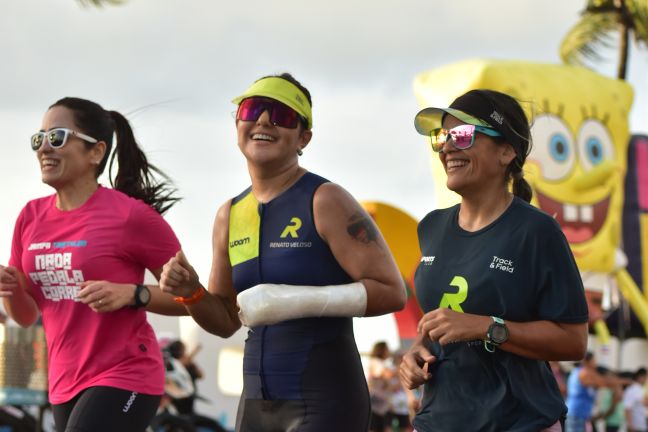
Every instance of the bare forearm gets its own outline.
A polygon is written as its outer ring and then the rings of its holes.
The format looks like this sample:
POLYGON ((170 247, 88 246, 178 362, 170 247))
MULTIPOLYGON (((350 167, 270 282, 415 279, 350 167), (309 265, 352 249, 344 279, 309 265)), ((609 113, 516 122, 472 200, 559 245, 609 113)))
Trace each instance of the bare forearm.
POLYGON ((237 331, 241 325, 237 315, 237 309, 236 304, 229 300, 214 294, 207 292, 200 302, 195 304, 186 306, 186 309, 196 322, 201 327, 208 332, 225 338, 229 337, 237 331))
POLYGON ((401 310, 405 306, 406 298, 406 293, 404 284, 401 279, 393 280, 386 283, 371 279, 366 278, 361 280, 367 292, 367 303, 365 316, 377 316, 401 310))
POLYGON ((32 325, 37 321, 39 314, 37 306, 34 300, 30 295, 23 291, 14 293, 11 297, 4 297, 3 299, 4 307, 9 317, 16 321, 20 326, 25 327, 32 325))
POLYGON ((146 310, 153 313, 170 316, 184 316, 188 315, 187 309, 181 304, 173 300, 175 296, 162 292, 158 286, 148 286, 151 293, 151 302, 146 306, 146 310))
POLYGON ((586 324, 578 325, 563 325, 548 321, 537 321, 521 323, 506 321, 509 332, 509 340, 499 348, 527 358, 546 360, 557 360, 561 361, 572 360, 581 360, 585 354, 587 343, 587 329, 586 324))

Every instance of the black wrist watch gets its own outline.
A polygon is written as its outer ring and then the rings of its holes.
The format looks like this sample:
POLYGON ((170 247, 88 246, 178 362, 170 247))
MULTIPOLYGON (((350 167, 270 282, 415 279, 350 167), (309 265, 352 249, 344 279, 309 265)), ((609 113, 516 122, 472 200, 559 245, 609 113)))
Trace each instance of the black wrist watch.
POLYGON ((503 319, 496 317, 492 316, 493 323, 489 327, 487 331, 487 338, 484 342, 484 346, 486 350, 490 352, 494 352, 497 347, 507 341, 509 336, 509 332, 507 327, 503 319))
POLYGON ((135 303, 133 307, 136 308, 141 308, 147 306, 151 299, 151 294, 149 289, 145 285, 139 284, 135 288, 134 297, 135 303))

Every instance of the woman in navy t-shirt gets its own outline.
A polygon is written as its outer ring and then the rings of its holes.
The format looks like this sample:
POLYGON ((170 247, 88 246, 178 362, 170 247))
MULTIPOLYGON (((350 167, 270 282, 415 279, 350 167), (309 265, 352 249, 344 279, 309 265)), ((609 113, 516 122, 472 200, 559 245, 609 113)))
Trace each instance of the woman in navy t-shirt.
POLYGON ((578 360, 584 355, 587 341, 587 308, 580 276, 567 242, 555 219, 529 204, 532 189, 524 179, 522 168, 530 147, 530 132, 527 118, 517 101, 505 94, 489 90, 473 90, 456 99, 448 109, 426 108, 417 114, 415 124, 419 133, 430 136, 433 150, 437 151, 448 176, 447 187, 461 195, 461 203, 451 208, 433 211, 420 222, 418 230, 422 258, 415 276, 417 298, 425 314, 418 326, 419 336, 401 363, 400 373, 403 383, 411 389, 425 384, 421 407, 413 422, 417 431, 560 431, 560 420, 567 410, 547 362, 551 360, 578 360))

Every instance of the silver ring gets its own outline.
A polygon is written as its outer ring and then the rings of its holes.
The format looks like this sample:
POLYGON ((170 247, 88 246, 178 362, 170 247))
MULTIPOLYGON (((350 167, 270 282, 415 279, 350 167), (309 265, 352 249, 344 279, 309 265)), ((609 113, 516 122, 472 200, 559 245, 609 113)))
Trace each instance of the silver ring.
POLYGON ((102 305, 103 303, 103 299, 101 299, 98 301, 99 305, 102 305))

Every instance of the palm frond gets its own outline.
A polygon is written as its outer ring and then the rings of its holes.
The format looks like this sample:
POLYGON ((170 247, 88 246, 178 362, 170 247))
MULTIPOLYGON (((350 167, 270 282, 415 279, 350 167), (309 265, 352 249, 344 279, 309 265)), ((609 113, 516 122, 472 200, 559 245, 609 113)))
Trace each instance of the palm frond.
POLYGON ((632 17, 633 22, 632 29, 634 39, 638 46, 643 43, 644 47, 648 46, 648 0, 626 0, 627 7, 632 17))
POLYGON ((77 0, 77 1, 81 6, 86 7, 93 6, 98 7, 102 7, 105 5, 119 5, 123 4, 128 0, 77 0))
POLYGON ((591 13, 585 12, 580 20, 569 32, 563 39, 560 48, 560 56, 564 64, 586 66, 586 60, 597 62, 603 59, 598 53, 600 48, 609 48, 614 45, 611 33, 618 31, 618 16, 613 12, 603 12, 591 13))
POLYGON ((585 9, 584 13, 601 12, 613 11, 617 9, 615 4, 615 0, 588 0, 585 9))

